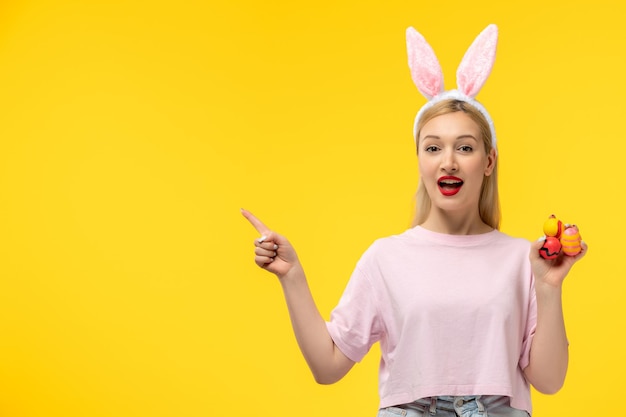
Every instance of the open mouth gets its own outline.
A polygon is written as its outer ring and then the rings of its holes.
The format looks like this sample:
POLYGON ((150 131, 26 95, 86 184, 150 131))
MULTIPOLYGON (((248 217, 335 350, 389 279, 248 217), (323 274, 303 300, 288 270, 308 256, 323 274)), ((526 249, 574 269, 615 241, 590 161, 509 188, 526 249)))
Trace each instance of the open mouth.
POLYGON ((438 183, 438 187, 441 193, 445 196, 450 196, 454 195, 459 192, 463 184, 463 182, 460 178, 448 176, 439 178, 438 183))

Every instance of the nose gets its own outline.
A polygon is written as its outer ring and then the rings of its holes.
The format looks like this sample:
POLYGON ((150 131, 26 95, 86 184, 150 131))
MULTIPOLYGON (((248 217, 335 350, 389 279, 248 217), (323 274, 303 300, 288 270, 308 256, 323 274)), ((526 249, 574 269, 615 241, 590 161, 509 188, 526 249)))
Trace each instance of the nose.
POLYGON ((442 153, 441 165, 440 167, 442 172, 452 173, 458 171, 458 166, 456 158, 454 152, 449 150, 442 153))

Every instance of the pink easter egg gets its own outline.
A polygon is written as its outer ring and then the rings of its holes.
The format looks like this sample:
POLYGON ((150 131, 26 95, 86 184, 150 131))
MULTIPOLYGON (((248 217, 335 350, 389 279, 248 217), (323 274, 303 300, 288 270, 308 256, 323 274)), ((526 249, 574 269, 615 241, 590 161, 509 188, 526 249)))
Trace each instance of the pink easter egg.
POLYGON ((575 226, 570 226, 563 231, 560 241, 564 254, 570 256, 575 256, 580 253, 582 249, 581 244, 581 237, 578 228, 575 226))

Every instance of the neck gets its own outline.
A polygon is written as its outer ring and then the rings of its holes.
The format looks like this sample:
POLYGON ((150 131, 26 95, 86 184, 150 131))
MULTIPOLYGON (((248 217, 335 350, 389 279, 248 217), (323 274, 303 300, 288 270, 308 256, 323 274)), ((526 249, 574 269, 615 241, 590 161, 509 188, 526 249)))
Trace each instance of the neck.
POLYGON ((445 212, 441 212, 436 210, 432 210, 425 222, 419 225, 434 232, 453 235, 473 235, 491 232, 493 228, 483 222, 478 213, 471 215, 456 215, 445 212))

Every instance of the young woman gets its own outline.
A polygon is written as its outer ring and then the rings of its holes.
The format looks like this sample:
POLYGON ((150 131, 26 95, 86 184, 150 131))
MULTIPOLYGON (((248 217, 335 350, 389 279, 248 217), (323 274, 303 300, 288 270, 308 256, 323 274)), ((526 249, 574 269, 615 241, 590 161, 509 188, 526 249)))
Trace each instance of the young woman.
MULTIPOLYGON (((562 311, 561 290, 563 281, 570 269, 586 252, 586 245, 576 257, 564 256, 548 261, 539 256, 540 241, 532 243, 508 236, 498 230, 500 219, 497 186, 497 154, 494 129, 488 113, 473 97, 477 92, 473 78, 474 93, 461 81, 459 90, 440 92, 434 82, 425 87, 416 82, 422 92, 435 85, 435 90, 416 118, 415 131, 420 179, 416 225, 402 234, 377 240, 361 257, 341 299, 326 323, 315 305, 303 270, 295 251, 286 238, 272 231, 247 210, 241 212, 262 236, 255 241, 255 263, 277 276, 282 286, 298 344, 316 380, 324 385, 338 381, 363 357, 374 343, 380 342, 381 360, 379 379, 380 407, 379 416, 526 416, 531 414, 530 383, 540 392, 553 393, 561 389, 568 365, 568 347, 562 311)), ((491 26, 474 41, 482 47, 467 50, 471 60, 486 62, 473 55, 495 47, 493 40, 495 27, 491 26)), ((467 75, 467 69, 457 74, 457 80, 467 75)), ((489 72, 482 68, 485 79, 489 72)))

